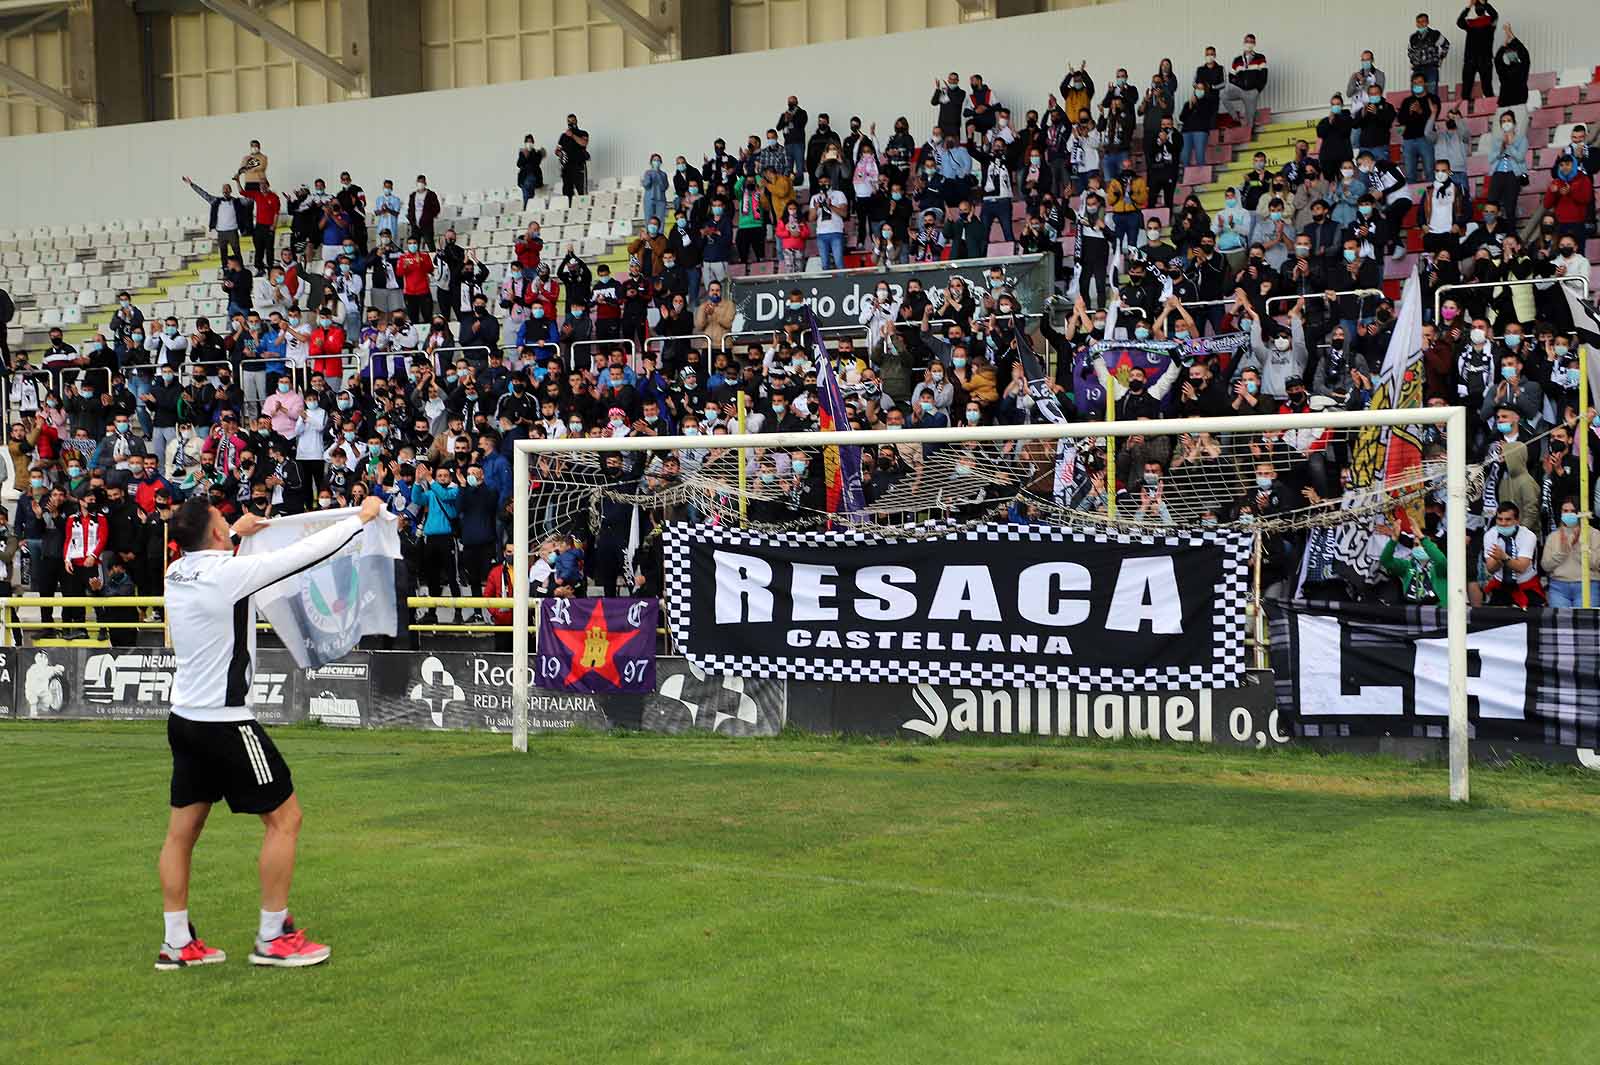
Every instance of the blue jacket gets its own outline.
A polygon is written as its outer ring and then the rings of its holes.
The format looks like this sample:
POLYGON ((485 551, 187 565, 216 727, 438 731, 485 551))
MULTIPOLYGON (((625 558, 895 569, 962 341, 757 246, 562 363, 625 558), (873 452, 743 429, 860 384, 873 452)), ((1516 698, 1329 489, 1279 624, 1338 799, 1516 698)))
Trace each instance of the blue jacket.
POLYGON ((498 495, 494 488, 486 483, 474 487, 469 485, 460 489, 460 505, 461 541, 464 545, 477 546, 494 543, 496 539, 498 514, 500 507, 498 495))
POLYGON ((584 551, 580 548, 574 547, 558 554, 554 567, 557 578, 563 582, 575 585, 582 585, 584 578, 584 551))
POLYGON ((708 219, 706 229, 713 231, 706 234, 702 261, 710 263, 725 263, 731 259, 733 247, 733 224, 731 214, 726 208, 721 219, 708 219))
POLYGON ((547 318, 529 318, 524 321, 517 331, 517 346, 539 343, 555 343, 559 341, 556 320, 547 318))
POLYGON ((451 535, 455 532, 453 520, 457 515, 457 505, 461 490, 453 485, 446 487, 434 481, 424 486, 413 485, 412 501, 417 507, 425 509, 421 530, 422 535, 451 535))
POLYGON ((485 456, 480 464, 484 470, 485 484, 497 493, 497 506, 503 506, 511 497, 513 490, 512 466, 509 460, 498 451, 492 451, 485 456))

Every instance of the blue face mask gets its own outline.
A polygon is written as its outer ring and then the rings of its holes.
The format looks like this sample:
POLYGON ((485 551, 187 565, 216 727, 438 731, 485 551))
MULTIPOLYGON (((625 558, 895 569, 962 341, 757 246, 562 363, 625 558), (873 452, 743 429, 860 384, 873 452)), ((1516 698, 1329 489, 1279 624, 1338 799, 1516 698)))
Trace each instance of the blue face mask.
POLYGON ((1258 382, 1252 380, 1246 382, 1246 392, 1252 395, 1257 394, 1259 386, 1258 382))
POLYGON ((900 192, 891 192, 891 200, 897 202, 903 198, 903 194, 900 192))
POLYGON ((1522 340, 1521 334, 1507 334, 1504 338, 1504 343, 1509 348, 1515 349, 1521 346, 1522 340))
POLYGON ((536 319, 542 319, 546 315, 543 306, 535 306, 532 310, 532 317, 536 319))
POLYGON ((647 224, 647 232, 653 237, 659 233, 659 227, 656 223, 647 224))
POLYGON ((1419 85, 1412 85, 1411 90, 1412 94, 1416 96, 1421 96, 1425 91, 1425 86, 1419 85))
POLYGON ((1356 261, 1357 255, 1357 251, 1352 249, 1345 249, 1343 253, 1344 260, 1348 263, 1352 263, 1356 261))
POLYGON ((1142 341, 1149 339, 1150 333, 1150 329, 1140 326, 1135 329, 1134 334, 1136 339, 1142 341))
POLYGON ((1358 213, 1363 217, 1370 217, 1373 211, 1373 207, 1370 205, 1358 205, 1358 213))
POLYGON ((1513 427, 1511 423, 1507 421, 1496 421, 1496 430, 1503 435, 1508 435, 1513 431, 1513 427))
POLYGON ((1501 369, 1501 375, 1503 379, 1510 380, 1514 378, 1516 374, 1515 368, 1510 366, 1503 366, 1501 369))

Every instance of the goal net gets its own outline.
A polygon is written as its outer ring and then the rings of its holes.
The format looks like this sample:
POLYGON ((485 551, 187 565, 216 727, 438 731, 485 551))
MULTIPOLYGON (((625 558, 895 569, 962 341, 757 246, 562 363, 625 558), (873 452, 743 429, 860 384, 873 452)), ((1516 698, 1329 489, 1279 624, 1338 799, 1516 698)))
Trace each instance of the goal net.
MULTIPOLYGON (((1462 524, 1473 473, 1465 464, 1465 417, 1454 408, 1179 419, 924 428, 904 427, 898 411, 888 421, 895 428, 792 432, 769 410, 740 424, 687 422, 672 435, 626 430, 616 435, 518 442, 515 512, 518 559, 560 537, 585 547, 594 594, 628 594, 637 572, 647 587, 662 588, 660 534, 665 525, 778 532, 840 530, 915 538, 999 523, 1151 533, 1219 527, 1250 530, 1256 542, 1255 598, 1263 583, 1290 582, 1291 592, 1308 582, 1377 572, 1377 552, 1369 548, 1374 528, 1435 535, 1462 524)), ((1465 788, 1464 608, 1466 579, 1464 532, 1450 533, 1449 566, 1452 660, 1461 641, 1461 791, 1465 788)), ((514 645, 526 656, 526 635, 519 626, 514 645)), ((1458 737, 1452 708, 1452 762, 1458 737)))

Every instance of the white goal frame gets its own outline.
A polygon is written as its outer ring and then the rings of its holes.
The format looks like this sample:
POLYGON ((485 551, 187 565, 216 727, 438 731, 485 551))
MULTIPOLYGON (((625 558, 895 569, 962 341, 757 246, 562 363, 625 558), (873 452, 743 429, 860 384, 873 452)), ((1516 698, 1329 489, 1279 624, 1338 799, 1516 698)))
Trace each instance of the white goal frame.
MULTIPOLYGON (((895 444, 942 444, 968 442, 1056 441, 1060 439, 1273 431, 1278 430, 1436 425, 1445 427, 1447 507, 1446 511, 1448 684, 1448 740, 1451 800, 1464 802, 1469 798, 1468 773, 1466 458, 1467 410, 1460 406, 1397 409, 1108 422, 1045 423, 1021 425, 909 429, 892 434, 895 444)), ((513 748, 526 752, 531 672, 529 668, 529 496, 532 455, 549 452, 619 452, 705 448, 706 437, 629 436, 618 438, 521 439, 514 444, 514 544, 515 552, 513 632, 513 748)), ((847 430, 827 432, 742 433, 716 437, 718 448, 814 448, 835 445, 876 446, 890 437, 883 430, 847 430)))

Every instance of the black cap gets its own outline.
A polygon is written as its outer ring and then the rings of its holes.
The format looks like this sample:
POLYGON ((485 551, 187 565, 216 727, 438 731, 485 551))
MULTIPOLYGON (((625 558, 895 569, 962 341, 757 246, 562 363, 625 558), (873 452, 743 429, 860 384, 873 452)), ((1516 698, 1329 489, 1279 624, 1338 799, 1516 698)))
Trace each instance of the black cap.
POLYGON ((1304 381, 1302 377, 1297 375, 1289 377, 1286 382, 1286 388, 1291 388, 1297 386, 1304 387, 1304 381))

